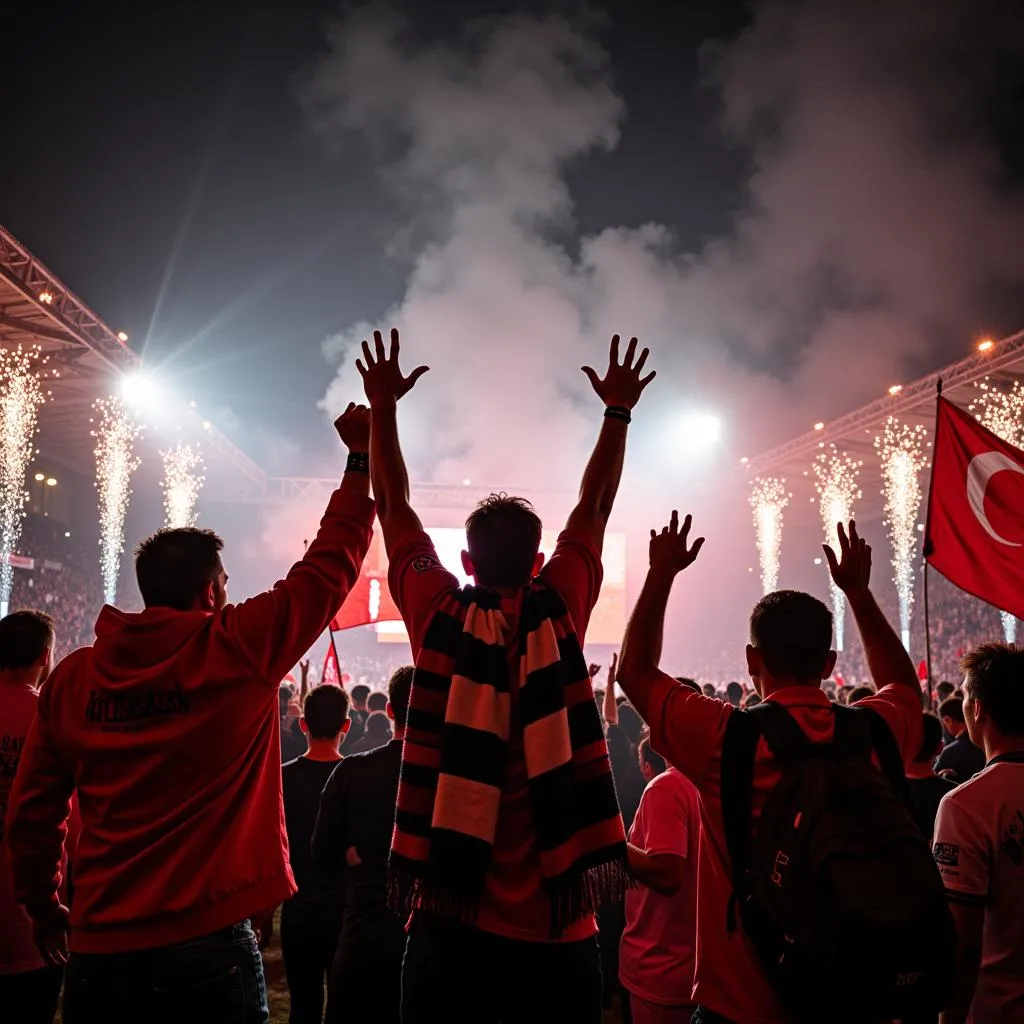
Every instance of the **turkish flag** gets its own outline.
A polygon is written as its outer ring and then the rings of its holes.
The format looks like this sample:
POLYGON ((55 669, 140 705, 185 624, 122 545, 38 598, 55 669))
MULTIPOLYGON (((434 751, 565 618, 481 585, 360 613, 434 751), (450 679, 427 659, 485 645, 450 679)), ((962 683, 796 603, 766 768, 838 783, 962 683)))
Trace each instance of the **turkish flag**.
POLYGON ((1024 451, 1009 444, 981 425, 972 415, 940 397, 938 407, 925 548, 926 560, 960 589, 1024 619, 1024 451))
POLYGON ((320 682, 321 685, 327 685, 342 686, 342 679, 336 651, 335 645, 332 639, 328 646, 320 682))

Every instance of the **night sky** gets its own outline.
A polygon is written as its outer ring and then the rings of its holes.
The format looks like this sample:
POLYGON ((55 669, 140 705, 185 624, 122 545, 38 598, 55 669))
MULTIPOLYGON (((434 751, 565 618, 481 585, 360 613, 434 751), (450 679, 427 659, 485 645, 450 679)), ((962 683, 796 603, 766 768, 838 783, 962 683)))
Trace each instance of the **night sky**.
MULTIPOLYGON (((222 412, 218 422, 254 455, 272 460, 277 450, 259 424, 269 406, 276 427, 298 442, 321 442, 324 420, 315 407, 332 372, 319 347, 325 337, 365 317, 374 318, 400 295, 409 261, 385 250, 404 213, 380 181, 376 157, 354 137, 340 152, 331 152, 309 131, 298 96, 302 77, 325 44, 325 26, 343 9, 336 3, 185 3, 57 4, 4 25, 18 112, 8 111, 0 184, 3 222, 76 292, 187 394, 222 412)), ((630 110, 618 150, 569 168, 578 226, 585 233, 609 224, 671 223, 688 245, 725 226, 746 158, 718 134, 714 121, 715 96, 699 87, 698 52, 703 40, 734 35, 746 20, 742 4, 676 4, 653 25, 642 4, 603 4, 598 36, 610 53, 615 82, 630 110)), ((424 36, 457 32, 467 17, 531 10, 531 4, 453 2, 394 6, 412 15, 424 36)))

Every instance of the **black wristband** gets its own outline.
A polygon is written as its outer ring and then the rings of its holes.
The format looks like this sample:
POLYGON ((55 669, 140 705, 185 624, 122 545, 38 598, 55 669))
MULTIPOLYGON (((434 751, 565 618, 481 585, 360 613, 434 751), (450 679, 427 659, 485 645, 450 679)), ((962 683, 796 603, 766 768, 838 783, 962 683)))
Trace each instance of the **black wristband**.
POLYGON ((369 473, 369 457, 367 452, 350 452, 347 459, 345 472, 369 473))
POLYGON ((617 419, 627 424, 631 422, 631 413, 628 408, 619 406, 607 406, 604 414, 605 418, 617 419))

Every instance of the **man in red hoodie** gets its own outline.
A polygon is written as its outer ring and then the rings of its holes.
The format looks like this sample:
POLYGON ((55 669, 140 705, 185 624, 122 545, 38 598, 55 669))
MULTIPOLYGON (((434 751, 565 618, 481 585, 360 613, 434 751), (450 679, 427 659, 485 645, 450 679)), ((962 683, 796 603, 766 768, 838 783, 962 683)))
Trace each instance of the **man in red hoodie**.
POLYGON ((169 1021, 253 1024, 269 1020, 262 965, 250 919, 297 891, 289 864, 282 800, 278 682, 321 634, 353 584, 369 546, 374 506, 368 495, 369 410, 351 405, 335 425, 350 454, 343 482, 331 498, 316 538, 302 559, 270 590, 238 605, 228 605, 220 539, 209 530, 162 530, 139 546, 135 569, 146 610, 132 615, 104 606, 96 625, 96 643, 65 658, 43 686, 11 796, 6 830, 15 894, 32 918, 37 943, 51 962, 67 962, 65 1012, 76 1024, 169 1021), (70 916, 58 897, 69 801, 77 790, 83 826, 77 850, 74 906, 70 916))

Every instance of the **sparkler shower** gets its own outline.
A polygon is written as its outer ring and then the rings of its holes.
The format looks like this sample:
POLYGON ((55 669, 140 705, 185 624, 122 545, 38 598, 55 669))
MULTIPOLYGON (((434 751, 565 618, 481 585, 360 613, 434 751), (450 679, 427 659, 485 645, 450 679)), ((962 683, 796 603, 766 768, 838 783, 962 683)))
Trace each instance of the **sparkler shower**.
MULTIPOLYGON (((837 451, 832 444, 829 451, 820 453, 813 465, 826 544, 834 544, 837 523, 847 524, 852 517, 853 503, 861 497, 861 491, 856 481, 863 463, 837 451)), ((845 594, 830 580, 837 651, 843 651, 844 642, 845 594)))
POLYGON ((97 440, 94 452, 96 460, 96 486, 98 494, 100 532, 100 563, 104 586, 105 601, 109 604, 114 603, 116 599, 120 562, 125 540, 125 519, 131 496, 131 477, 140 464, 134 453, 134 443, 139 434, 140 428, 117 398, 95 400, 93 407, 96 416, 92 436, 97 440))
POLYGON ((890 415, 887 420, 882 434, 876 437, 874 443, 880 458, 883 477, 883 495, 885 499, 885 523, 889 529, 892 551, 893 580, 898 593, 902 639, 905 648, 909 649, 917 539, 917 519, 922 497, 919 474, 929 464, 925 451, 927 431, 922 425, 911 426, 890 415))
POLYGON ((45 360, 38 347, 24 349, 20 346, 10 349, 0 349, 0 616, 7 614, 13 583, 13 568, 10 563, 10 557, 19 541, 24 513, 26 472, 35 450, 34 445, 39 409, 47 397, 37 374, 45 360))
POLYGON ((785 479, 773 478, 755 479, 750 499, 756 533, 756 541, 760 562, 763 593, 768 594, 776 589, 779 575, 783 519, 783 511, 788 504, 791 496, 785 489, 785 479))
POLYGON ((198 450, 192 446, 179 443, 174 448, 160 452, 164 463, 163 489, 164 493, 165 522, 168 527, 173 528, 196 525, 195 504, 205 479, 202 473, 204 466, 203 460, 198 450))
MULTIPOLYGON (((984 426, 1006 442, 1020 448, 1024 448, 1024 391, 1019 380, 1014 380, 1011 387, 1005 390, 996 386, 987 379, 973 384, 979 394, 967 407, 984 426)), ((1000 610, 1000 616, 1006 643, 1015 643, 1018 620, 1013 614, 1000 610)))

